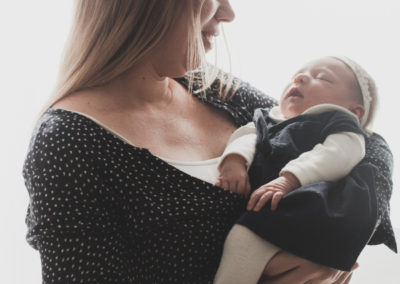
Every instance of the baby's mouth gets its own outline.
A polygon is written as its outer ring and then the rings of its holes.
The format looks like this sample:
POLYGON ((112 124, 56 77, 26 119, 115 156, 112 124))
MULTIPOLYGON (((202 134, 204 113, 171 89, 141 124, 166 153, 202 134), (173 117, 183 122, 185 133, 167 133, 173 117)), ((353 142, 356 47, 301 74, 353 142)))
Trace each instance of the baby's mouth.
POLYGON ((294 87, 290 89, 287 95, 287 97, 297 97, 304 98, 303 94, 299 91, 297 87, 294 87))

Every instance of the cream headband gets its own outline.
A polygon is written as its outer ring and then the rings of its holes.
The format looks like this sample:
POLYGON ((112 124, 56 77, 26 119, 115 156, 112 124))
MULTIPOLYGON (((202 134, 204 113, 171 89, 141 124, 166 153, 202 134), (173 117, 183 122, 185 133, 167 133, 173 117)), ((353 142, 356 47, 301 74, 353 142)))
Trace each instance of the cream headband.
POLYGON ((341 61, 351 68, 351 69, 356 76, 359 85, 361 90, 365 112, 360 122, 361 126, 364 127, 369 115, 369 112, 372 99, 369 88, 369 77, 367 73, 357 64, 353 62, 353 61, 346 57, 337 57, 335 56, 333 57, 341 61))

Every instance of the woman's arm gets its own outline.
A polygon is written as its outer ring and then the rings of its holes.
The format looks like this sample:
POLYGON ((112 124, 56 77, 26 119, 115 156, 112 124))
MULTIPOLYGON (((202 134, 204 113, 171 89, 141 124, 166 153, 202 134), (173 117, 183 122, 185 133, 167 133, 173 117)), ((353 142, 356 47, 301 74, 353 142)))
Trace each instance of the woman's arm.
POLYGON ((262 276, 259 280, 258 284, 287 284, 285 283, 298 284, 312 283, 319 284, 323 283, 330 284, 347 284, 350 280, 353 272, 358 266, 357 262, 350 272, 342 271, 331 268, 303 259, 285 251, 281 250, 270 260, 265 269, 262 276))
POLYGON ((379 135, 374 132, 366 141, 366 154, 364 161, 373 164, 378 169, 375 178, 375 186, 378 210, 378 220, 376 229, 369 243, 370 245, 384 244, 392 250, 397 252, 397 247, 392 226, 390 219, 390 200, 392 192, 392 188, 393 184, 392 180, 393 166, 393 156, 386 141, 379 135))
POLYGON ((102 177, 98 174, 94 156, 85 147, 86 137, 70 137, 68 127, 74 127, 54 118, 44 122, 34 136, 24 166, 24 176, 26 185, 29 192, 30 202, 26 219, 28 230, 27 240, 35 249, 39 250, 41 258, 43 283, 129 283, 128 275, 132 266, 126 256, 128 251, 126 239, 122 235, 118 220, 110 209, 111 197, 106 194, 111 191, 102 184, 102 177))
MULTIPOLYGON (((258 108, 270 109, 278 104, 277 100, 263 93, 249 84, 237 78, 233 78, 233 86, 229 95, 225 98, 223 98, 220 92, 221 88, 221 80, 226 80, 229 76, 225 74, 220 74, 217 78, 205 92, 199 92, 193 94, 200 100, 218 109, 222 109, 228 113, 237 126, 242 126, 252 121, 254 112, 258 108)), ((201 75, 198 71, 195 75, 193 90, 201 89, 201 75)), ((176 80, 188 89, 189 80, 188 77, 177 78, 176 80)), ((222 90, 224 87, 224 81, 222 81, 222 90)))

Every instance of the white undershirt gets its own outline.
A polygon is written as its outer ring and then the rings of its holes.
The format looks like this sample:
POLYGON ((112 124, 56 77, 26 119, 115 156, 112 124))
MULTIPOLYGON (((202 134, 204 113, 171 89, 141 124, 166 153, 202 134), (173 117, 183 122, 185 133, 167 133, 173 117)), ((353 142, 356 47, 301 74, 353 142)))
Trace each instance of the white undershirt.
POLYGON ((216 184, 215 183, 219 174, 217 167, 219 163, 220 157, 215 158, 207 160, 199 161, 179 161, 161 157, 158 157, 181 171, 186 173, 194 177, 212 184, 216 184))

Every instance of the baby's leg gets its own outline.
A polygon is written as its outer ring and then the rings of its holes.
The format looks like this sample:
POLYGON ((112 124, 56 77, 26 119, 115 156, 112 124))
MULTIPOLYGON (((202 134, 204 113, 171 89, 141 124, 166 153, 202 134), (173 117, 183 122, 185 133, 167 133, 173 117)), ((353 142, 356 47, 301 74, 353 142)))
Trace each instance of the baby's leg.
POLYGON ((246 227, 239 225, 234 225, 225 240, 224 249, 220 264, 214 280, 214 284, 228 284, 240 283, 253 284, 257 283, 267 263, 280 249, 258 236, 246 227))

